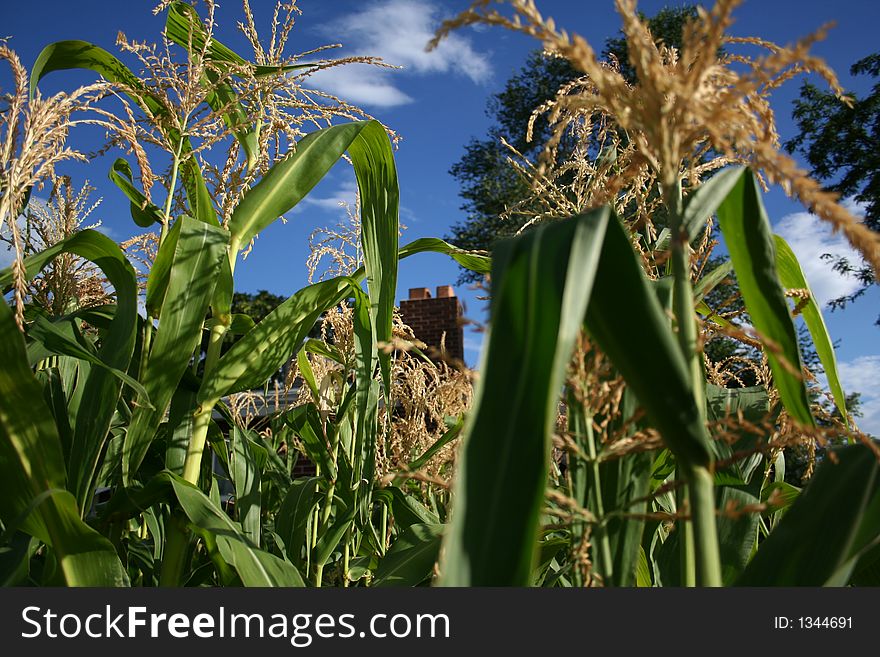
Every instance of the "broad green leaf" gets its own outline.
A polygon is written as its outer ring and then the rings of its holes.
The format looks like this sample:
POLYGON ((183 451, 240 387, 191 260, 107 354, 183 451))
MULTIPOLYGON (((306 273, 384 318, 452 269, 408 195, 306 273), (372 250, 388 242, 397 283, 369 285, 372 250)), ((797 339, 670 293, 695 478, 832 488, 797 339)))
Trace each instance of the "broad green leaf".
POLYGON ((223 559, 236 570, 244 585, 250 587, 303 587, 304 583, 298 570, 291 564, 267 552, 260 550, 246 537, 239 524, 230 519, 226 513, 212 502, 202 491, 181 478, 169 473, 164 473, 161 477, 168 480, 184 512, 197 531, 210 534, 215 541, 223 559))
MULTIPOLYGON (((375 120, 366 123, 348 148, 355 171, 360 198, 361 238, 370 304, 370 317, 376 349, 379 343, 390 343, 392 335, 392 323, 397 281, 399 220, 399 187, 396 167, 389 138, 381 124, 375 120)), ((387 401, 390 395, 391 379, 390 369, 391 353, 383 349, 377 352, 387 401)))
POLYGON ((436 514, 427 508, 413 496, 408 494, 396 487, 389 487, 372 491, 373 500, 386 504, 391 510, 397 528, 406 528, 415 524, 425 524, 432 525, 440 522, 436 514))
POLYGON ((718 490, 718 507, 720 511, 717 522, 723 582, 725 586, 731 585, 743 571, 756 544, 759 519, 759 513, 752 511, 742 511, 742 507, 759 505, 759 499, 743 490, 725 485, 718 490))
POLYGON ((633 453, 624 457, 602 462, 599 468, 602 489, 603 505, 607 518, 604 530, 609 539, 613 564, 613 580, 605 584, 623 587, 635 586, 640 546, 645 523, 644 516, 647 510, 647 501, 653 458, 651 453, 633 453))
POLYGON ((736 274, 743 300, 752 323, 761 338, 781 401, 792 418, 803 424, 811 426, 815 424, 809 406, 809 399, 802 373, 802 367, 796 332, 777 272, 775 245, 754 174, 746 170, 737 180, 717 210, 720 225, 736 274))
POLYGON ((174 261, 181 228, 182 220, 178 218, 167 232, 165 239, 159 248, 147 278, 145 303, 147 311, 153 318, 159 318, 163 301, 167 290, 171 268, 174 261))
POLYGON ((465 268, 480 274, 489 274, 491 269, 491 258, 481 252, 469 251, 453 246, 438 238, 420 238, 400 248, 398 256, 402 259, 418 253, 431 252, 443 254, 450 256, 459 264, 465 268))
POLYGON ((320 466, 322 475, 326 477, 331 481, 335 481, 337 477, 336 464, 330 451, 330 446, 324 431, 324 425, 316 407, 312 402, 302 406, 297 407, 285 414, 284 421, 300 439, 307 452, 310 460, 320 466))
POLYGON ((728 277, 733 270, 732 262, 728 260, 723 263, 701 278, 701 279, 694 289, 694 302, 700 302, 723 281, 728 277))
POLYGON ((866 445, 853 445, 829 452, 807 485, 767 538, 760 544, 758 550, 736 583, 742 586, 842 586, 846 584, 859 557, 880 539, 880 464, 874 451, 866 445))
POLYGON ((733 166, 723 170, 698 187, 695 192, 689 195, 685 200, 682 222, 688 233, 689 241, 693 242, 701 233, 710 217, 717 213, 718 209, 747 170, 741 166, 733 166))
POLYGON ((271 376, 290 358, 307 337, 309 332, 323 312, 335 306, 347 297, 352 286, 352 279, 341 277, 317 283, 302 289, 289 298, 234 344, 219 360, 211 376, 206 378, 199 393, 199 402, 218 399, 225 395, 261 386, 271 376))
POLYGON ((141 378, 154 408, 138 404, 126 435, 123 466, 126 482, 130 482, 144 457, 162 418, 200 340, 203 323, 222 261, 227 258, 227 233, 220 229, 184 216, 179 219, 181 227, 170 271, 168 284, 160 312, 161 319, 141 378))
POLYGON ((806 289, 809 295, 801 311, 805 323, 810 333, 817 353, 827 378, 829 387, 836 405, 848 427, 849 421, 846 409, 846 398, 840 380, 833 346, 819 306, 804 275, 799 262, 788 244, 779 235, 774 235, 776 258, 776 266, 780 282, 787 289, 806 289))
MULTIPOLYGON (((67 453, 71 489, 80 508, 87 508, 91 500, 91 491, 94 477, 121 391, 122 380, 137 388, 137 383, 126 374, 133 354, 136 338, 137 316, 137 284, 134 270, 117 244, 105 235, 93 230, 84 230, 24 260, 26 278, 32 278, 58 255, 69 252, 92 262, 100 268, 115 290, 117 303, 113 316, 103 333, 101 346, 94 356, 85 350, 75 357, 96 358, 101 366, 88 369, 80 368, 76 393, 67 395, 71 410, 70 424, 73 428, 72 440, 67 453)), ((11 269, 0 271, 0 288, 5 289, 12 281, 11 269)), ((38 332, 41 328, 52 332, 53 339, 59 337, 47 323, 39 322, 38 332)), ((59 349, 75 346, 68 342, 52 342, 59 349)))
MULTIPOLYGON (((31 71, 30 92, 32 98, 41 79, 52 71, 75 69, 85 69, 94 71, 108 81, 123 85, 125 93, 150 117, 157 118, 167 114, 167 107, 159 98, 149 91, 145 84, 120 61, 106 50, 88 42, 76 40, 67 40, 53 43, 45 47, 38 57, 31 71)), ((180 151, 182 159, 180 170, 182 180, 190 205, 190 213, 199 220, 214 225, 218 224, 211 197, 201 172, 192 154, 192 146, 189 138, 182 135, 174 128, 166 127, 163 134, 171 152, 180 151)))
POLYGON ((645 410, 652 425, 659 430, 665 443, 680 461, 694 465, 707 465, 711 460, 708 436, 695 401, 686 366, 667 318, 654 291, 646 279, 639 258, 633 250, 625 229, 618 220, 610 221, 602 245, 601 255, 586 317, 586 327, 599 346, 609 357, 645 410), (628 300, 626 312, 621 311, 620 298, 628 300))
POLYGON ((315 547, 315 553, 314 562, 319 567, 326 565, 335 550, 353 522, 357 514, 357 509, 353 507, 338 516, 331 526, 326 529, 319 537, 318 541, 315 547))
POLYGON ((540 511, 543 506, 552 433, 557 413, 557 401, 567 364, 587 307, 610 214, 606 207, 572 219, 542 226, 526 235, 499 243, 493 259, 491 321, 472 410, 466 426, 457 468, 451 524, 445 536, 441 570, 441 584, 454 586, 529 585, 534 564, 540 511), (491 394, 504 389, 505 395, 491 394))
POLYGON ((461 416, 455 424, 450 428, 421 455, 407 465, 408 469, 414 471, 421 468, 427 463, 447 444, 459 436, 464 425, 464 416, 461 416))
POLYGON ((53 353, 68 356, 89 362, 93 365, 108 372, 142 396, 143 402, 149 405, 149 395, 140 383, 123 371, 104 363, 96 353, 88 349, 67 334, 58 324, 51 321, 44 316, 38 315, 29 327, 28 335, 53 353))
POLYGON ((234 244, 241 248, 266 227, 301 201, 335 164, 370 123, 365 121, 337 125, 312 132, 301 139, 296 145, 295 151, 273 166, 254 187, 248 190, 232 214, 229 224, 234 244))
POLYGON ((432 578, 434 566, 438 558, 443 531, 446 526, 441 524, 415 524, 407 528, 397 539, 379 563, 373 585, 387 587, 396 586, 415 587, 432 578))
POLYGON ((248 435, 251 431, 244 431, 236 425, 232 431, 232 469, 231 473, 235 489, 235 506, 236 514, 246 536, 259 548, 261 541, 261 475, 259 465, 248 435))
POLYGON ((67 475, 59 438, 49 410, 44 403, 42 392, 27 363, 24 340, 4 299, 0 298, 0 379, 0 498, 0 517, 5 527, 19 526, 24 531, 50 545, 55 552, 64 582, 70 586, 128 586, 128 579, 111 543, 82 521, 74 496, 66 490, 67 475))
POLYGON ((320 479, 316 477, 295 479, 289 488, 276 518, 276 530, 283 540, 288 559, 296 565, 301 567, 305 564, 301 554, 305 541, 309 517, 315 505, 315 495, 320 479))
POLYGON ((161 209, 149 202, 144 194, 134 186, 131 167, 125 159, 118 158, 111 167, 108 175, 111 181, 123 192, 130 202, 130 210, 132 218, 139 227, 149 227, 155 223, 162 223, 165 218, 161 209))

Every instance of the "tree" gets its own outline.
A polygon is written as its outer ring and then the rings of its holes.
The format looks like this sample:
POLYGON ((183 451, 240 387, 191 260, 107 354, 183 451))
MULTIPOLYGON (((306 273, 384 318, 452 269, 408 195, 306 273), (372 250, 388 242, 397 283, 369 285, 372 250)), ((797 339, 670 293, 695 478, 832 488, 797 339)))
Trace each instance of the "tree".
MULTIPOLYGON (((792 115, 799 127, 799 134, 785 144, 790 153, 796 151, 803 155, 811 167, 813 176, 828 183, 827 189, 848 196, 865 205, 865 225, 873 230, 880 230, 880 79, 880 51, 856 62, 850 69, 851 75, 869 75, 876 81, 870 93, 863 98, 853 97, 851 107, 842 102, 831 93, 822 91, 810 83, 803 84, 792 115)), ((863 295, 871 286, 877 284, 873 271, 866 261, 851 263, 848 258, 825 255, 836 271, 854 277, 861 285, 854 293, 840 297, 830 302, 832 309, 841 308, 863 295)))
MULTIPOLYGON (((533 163, 551 134, 551 127, 544 116, 536 118, 531 141, 526 141, 526 128, 533 111, 542 104, 554 98, 559 88, 579 76, 566 59, 545 56, 541 51, 534 51, 518 73, 508 80, 503 90, 490 98, 486 112, 496 122, 485 139, 471 139, 462 158, 449 170, 461 186, 460 196, 466 201, 462 207, 467 216, 464 220, 453 225, 448 240, 462 248, 489 250, 498 239, 515 234, 523 226, 523 220, 515 217, 501 218, 506 209, 527 196, 526 185, 507 161, 509 151, 502 143, 502 138, 533 163)), ((647 21, 656 41, 675 46, 681 43, 682 29, 687 21, 696 16, 696 9, 690 6, 663 9, 647 21)), ((608 61, 617 60, 624 77, 635 83, 635 73, 629 63, 625 38, 621 36, 607 40, 602 56, 608 61)), ((473 282, 476 276, 463 269, 458 282, 473 282)), ((562 143, 560 152, 563 156, 571 146, 562 143)))

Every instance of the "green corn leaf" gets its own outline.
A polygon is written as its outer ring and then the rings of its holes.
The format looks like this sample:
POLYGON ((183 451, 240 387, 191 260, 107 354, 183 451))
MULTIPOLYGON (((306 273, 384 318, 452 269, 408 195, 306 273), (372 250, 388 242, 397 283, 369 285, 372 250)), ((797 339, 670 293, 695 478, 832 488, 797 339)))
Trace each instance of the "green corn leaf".
POLYGON ((215 541, 223 560, 236 570, 244 585, 250 587, 303 587, 304 583, 298 570, 291 564, 267 552, 260 550, 246 536, 239 524, 230 519, 226 513, 216 505, 200 490, 180 477, 166 472, 159 476, 169 482, 181 507, 196 531, 204 536, 209 535, 215 541))
MULTIPOLYGON (((45 47, 38 57, 31 71, 30 92, 32 98, 39 83, 48 73, 60 70, 83 69, 94 71, 108 81, 123 85, 126 93, 148 116, 159 118, 168 112, 161 100, 149 91, 142 81, 114 56, 102 48, 88 42, 76 40, 67 40, 53 43, 45 47)), ((219 225, 211 198, 200 169, 192 154, 192 146, 189 138, 182 136, 176 129, 164 128, 164 136, 168 146, 173 152, 180 151, 182 160, 180 167, 181 178, 189 200, 191 214, 199 220, 214 225, 219 225)))
POLYGON ((284 415, 284 421, 299 437, 308 453, 309 460, 320 466, 322 475, 335 482, 337 476, 336 464, 330 451, 330 446, 324 432, 324 426, 316 406, 312 402, 295 408, 284 415))
POLYGON ((745 305, 755 329, 760 334, 781 401, 792 418, 803 424, 811 426, 815 424, 810 410, 808 393, 801 373, 802 367, 796 332, 778 275, 776 250, 770 227, 754 175, 746 170, 738 178, 717 210, 720 225, 735 271, 745 305))
POLYGON ((645 410, 652 425, 660 431, 667 446, 683 462, 695 465, 706 465, 712 460, 708 437, 691 389, 687 369, 666 316, 653 288, 646 279, 638 257, 633 250, 627 232, 619 221, 610 221, 602 246, 601 259, 586 318, 586 327, 599 346, 609 357, 645 410), (620 298, 627 298, 627 313, 620 312, 620 298))
MULTIPOLYGON (((122 381, 134 387, 141 386, 126 374, 135 346, 137 322, 137 284, 134 270, 117 244, 105 235, 93 230, 84 230, 26 259, 24 263, 26 278, 32 278, 57 256, 63 253, 74 254, 92 262, 100 268, 116 291, 117 305, 112 318, 104 331, 101 348, 93 354, 84 348, 74 356, 95 362, 98 367, 80 370, 76 394, 67 394, 71 409, 70 423, 73 427, 73 435, 67 456, 69 461, 70 489, 81 507, 87 507, 90 501, 93 480, 120 394, 122 381)), ((67 349, 76 349, 80 344, 67 340, 49 321, 37 320, 36 333, 51 341, 57 353, 74 354, 67 349)), ((0 288, 5 289, 12 281, 11 269, 0 271, 0 288)))
POLYGON ((229 223, 234 242, 239 248, 248 244, 251 239, 282 215, 299 203, 339 160, 370 122, 354 122, 326 128, 308 134, 297 143, 295 151, 273 166, 263 177, 260 182, 246 193, 234 211, 229 223))
POLYGON ((482 274, 489 274, 491 269, 491 258, 481 252, 469 251, 453 246, 438 238, 420 238, 400 248, 398 257, 402 259, 418 253, 431 252, 443 254, 450 256, 459 264, 469 270, 482 274))
POLYGON ((461 416, 451 428, 449 429, 439 438, 420 456, 407 465, 407 469, 413 471, 418 470, 431 460, 431 458, 450 442, 458 438, 464 425, 464 416, 461 416))
POLYGON ((346 532, 353 523, 357 514, 357 508, 352 507, 338 517, 333 523, 319 538, 315 550, 315 555, 314 562, 320 569, 327 564, 346 532))
POLYGON ((439 524, 439 519, 436 514, 427 508, 413 496, 408 494, 396 487, 389 487, 373 491, 373 500, 384 504, 390 508, 395 521, 395 525, 400 528, 406 528, 415 524, 439 524))
POLYGON ((758 550, 736 583, 741 586, 842 586, 847 583, 860 557, 880 541, 880 464, 874 451, 866 445, 853 445, 836 450, 825 458, 807 485, 770 534, 759 546, 758 550))
POLYGON ((450 586, 527 585, 531 582, 537 542, 539 518, 545 494, 552 430, 556 419, 557 401, 567 363, 589 302, 610 212, 606 207, 582 216, 542 226, 524 236, 499 243, 493 258, 491 322, 472 411, 465 428, 453 498, 455 502, 448 531, 444 539, 441 584, 450 586), (500 389, 508 391, 503 396, 489 393, 500 389))
POLYGON ((237 516, 245 534, 258 548, 261 541, 261 525, 260 521, 261 507, 261 474, 254 447, 249 438, 250 431, 245 431, 234 425, 232 433, 232 465, 231 473, 235 489, 235 507, 237 516))
POLYGON ((167 232, 165 239, 159 248, 155 259, 150 269, 146 285, 146 298, 145 303, 147 311, 153 318, 159 318, 163 301, 167 290, 171 268, 175 258, 182 222, 179 218, 167 232))
POLYGON ((701 279, 694 289, 694 302, 701 302, 706 296, 728 277, 733 270, 732 262, 728 260, 723 263, 701 278, 701 279))
POLYGON ((154 408, 138 404, 131 421, 125 440, 123 470, 127 482, 131 481, 145 455, 162 418, 200 340, 204 319, 213 293, 221 262, 227 258, 227 232, 185 216, 179 219, 181 226, 170 270, 168 283, 160 313, 161 320, 141 379, 154 408))
POLYGON ((6 528, 16 526, 51 546, 58 560, 64 583, 70 586, 128 586, 128 579, 111 543, 82 522, 74 496, 66 490, 67 476, 60 440, 50 412, 45 404, 39 384, 33 375, 27 362, 24 340, 15 323, 10 307, 0 298, 0 376, 0 492, 3 502, 0 506, 0 518, 6 528))
POLYGON ((836 405, 848 427, 849 421, 846 409, 846 398, 840 380, 833 346, 819 306, 804 275, 798 260, 788 244, 779 235, 774 235, 776 258, 776 266, 780 282, 787 289, 808 289, 809 295, 801 311, 805 323, 810 333, 817 353, 828 380, 829 387, 836 405))
POLYGON ((134 186, 131 167, 125 159, 118 158, 111 167, 108 175, 111 181, 123 192, 130 202, 130 210, 132 218, 139 227, 149 227, 155 223, 162 223, 165 218, 161 209, 149 202, 144 194, 134 186))
POLYGON ((64 355, 86 361, 108 372, 142 396, 143 403, 150 405, 148 393, 140 383, 125 372, 104 363, 96 353, 86 348, 66 333, 59 325, 42 316, 37 316, 29 327, 28 336, 36 340, 52 353, 64 355))
POLYGON ((685 199, 682 222, 688 233, 689 241, 693 242, 703 231, 709 218, 717 213, 718 209, 747 170, 741 166, 733 166, 723 170, 698 187, 695 192, 685 199))
POLYGON ((441 524, 416 524, 408 527, 395 541, 391 548, 380 561, 373 584, 374 586, 387 587, 399 586, 410 587, 418 586, 431 578, 439 553, 443 531, 446 526, 441 524))
MULTIPOLYGON (((360 196, 361 236, 370 305, 370 314, 375 350, 379 343, 390 343, 392 334, 392 323, 397 281, 399 220, 399 187, 396 167, 390 141, 383 127, 375 120, 366 123, 348 149, 355 171, 360 196)), ((391 376, 390 371, 391 353, 380 348, 378 358, 384 384, 386 400, 390 397, 391 376)))
POLYGON ((347 297, 353 284, 352 278, 340 277, 317 283, 300 290, 279 306, 233 345, 219 360, 211 376, 206 378, 199 393, 199 402, 218 399, 225 395, 260 386, 286 362, 302 344, 323 312, 335 306, 347 297))
POLYGON ((731 585, 740 575, 748 562, 757 542, 759 514, 751 512, 742 512, 737 515, 736 510, 749 505, 754 506, 759 504, 759 499, 744 490, 724 485, 718 491, 718 508, 722 511, 718 517, 717 524, 723 581, 725 586, 731 585), (732 513, 726 513, 729 504, 732 513))
POLYGON ((286 553, 289 560, 302 569, 305 563, 302 557, 302 550, 305 543, 309 517, 316 503, 315 496, 320 479, 316 477, 295 479, 288 490, 276 519, 276 530, 284 542, 286 553))

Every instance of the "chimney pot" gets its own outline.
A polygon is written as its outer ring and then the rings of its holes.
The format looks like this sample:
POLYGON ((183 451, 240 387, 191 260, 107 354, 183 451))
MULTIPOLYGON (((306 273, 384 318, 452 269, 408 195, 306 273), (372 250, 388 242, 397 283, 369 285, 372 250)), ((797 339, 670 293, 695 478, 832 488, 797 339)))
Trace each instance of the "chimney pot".
POLYGON ((436 292, 437 298, 448 298, 456 296, 454 289, 451 285, 444 285, 436 287, 436 292))
POLYGON ((430 289, 422 287, 423 288, 409 288, 409 300, 426 299, 430 299, 431 297, 430 289))

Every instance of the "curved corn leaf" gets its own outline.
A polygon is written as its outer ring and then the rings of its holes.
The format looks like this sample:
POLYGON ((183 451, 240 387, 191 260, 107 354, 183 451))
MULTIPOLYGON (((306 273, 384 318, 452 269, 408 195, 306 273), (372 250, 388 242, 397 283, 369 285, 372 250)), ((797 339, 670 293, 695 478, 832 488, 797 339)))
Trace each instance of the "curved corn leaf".
MULTIPOLYGON (((397 172, 389 138, 381 124, 376 121, 366 123, 348 148, 355 171, 360 197, 361 235, 370 306, 370 317, 375 351, 380 343, 391 342, 393 313, 395 302, 398 266, 399 206, 399 188, 397 172)), ((391 353, 383 349, 378 351, 378 359, 384 384, 386 400, 390 395, 391 377, 390 371, 391 353)))
POLYGON ((836 450, 825 458, 807 485, 767 538, 762 543, 736 584, 743 586, 842 586, 847 583, 860 557, 880 541, 880 464, 874 451, 866 445, 853 445, 836 450))
POLYGON ((149 202, 144 194, 134 186, 131 167, 125 159, 118 158, 111 167, 108 176, 125 195, 130 200, 130 210, 132 218, 139 227, 148 227, 155 223, 162 223, 164 219, 164 214, 157 206, 149 202))
POLYGON ((754 174, 745 169, 740 175, 717 210, 718 219, 736 274, 743 300, 753 325, 760 335, 781 400, 791 417, 803 424, 815 425, 809 406, 809 397, 802 374, 802 367, 796 332, 777 272, 775 245, 754 174))
POLYGON ((324 311, 332 308, 346 298, 353 284, 352 278, 339 277, 311 285, 297 292, 279 306, 239 340, 219 359, 211 376, 205 379, 200 389, 198 399, 200 403, 210 400, 216 400, 225 395, 260 386, 285 363, 306 338, 309 332, 324 311))
MULTIPOLYGON (((74 354, 67 349, 75 347, 75 343, 60 340, 60 335, 49 322, 37 321, 37 335, 42 330, 44 339, 49 338, 58 353, 65 353, 95 363, 98 367, 90 368, 85 376, 80 379, 77 396, 71 398, 73 434, 68 454, 71 480, 70 488, 81 508, 88 508, 97 464, 104 446, 120 394, 123 380, 134 387, 141 386, 126 374, 130 364, 136 340, 137 316, 137 288, 135 272, 118 245, 106 236, 93 230, 83 230, 39 253, 25 259, 24 264, 27 278, 32 278, 59 254, 70 253, 91 261, 101 269, 116 291, 117 303, 115 312, 103 334, 102 345, 95 355, 83 350, 74 354)), ((5 288, 12 280, 11 270, 0 271, 0 288, 5 288)), ((146 397, 143 403, 150 404, 146 397)))
POLYGON ((493 259, 491 322, 472 411, 467 422, 457 468, 451 524, 444 539, 440 584, 455 586, 515 585, 524 586, 531 584, 538 534, 539 517, 544 499, 552 431, 557 411, 557 400, 567 364, 590 298, 610 211, 605 207, 572 219, 542 226, 524 236, 499 243, 493 259), (505 395, 489 394, 493 390, 507 390, 505 395))
MULTIPOLYGON (((212 36, 206 47, 206 42, 208 35, 195 9, 189 4, 177 1, 172 3, 168 10, 165 33, 170 40, 185 48, 189 48, 191 42, 193 51, 206 53, 212 62, 224 62, 244 67, 252 65, 239 55, 212 36)), ((289 64, 273 66, 253 66, 255 75, 262 76, 311 67, 315 64, 289 64)))
POLYGON ((62 330, 58 324, 41 315, 37 315, 28 330, 28 336, 39 342, 50 352, 86 361, 108 372, 130 387, 142 397, 143 403, 150 405, 148 393, 140 383, 125 372, 103 362, 97 354, 80 343, 62 330))
POLYGON ((638 257, 633 250, 627 233, 619 220, 610 221, 605 235, 597 275, 586 317, 586 328, 623 376, 645 410, 652 425, 660 431, 666 444, 679 460, 693 465, 706 465, 712 460, 708 437, 695 401, 686 366, 658 297, 646 279, 638 257), (620 298, 627 298, 627 313, 620 312, 620 298))
POLYGON ((694 301, 698 303, 703 300, 706 296, 727 278, 733 270, 733 264, 730 260, 724 262, 703 277, 694 288, 694 301))
POLYGON ((448 255, 465 268, 480 274, 489 274, 491 269, 491 258, 481 252, 468 251, 454 246, 438 238, 420 238, 400 248, 398 255, 399 260, 418 253, 433 252, 448 255))
POLYGON ((65 490, 67 475, 60 440, 50 412, 45 404, 40 386, 34 377, 27 362, 24 340, 4 299, 0 298, 0 376, 0 494, 4 502, 0 506, 0 517, 7 528, 16 525, 51 546, 56 554, 65 584, 72 586, 123 586, 128 584, 128 578, 111 543, 82 521, 74 496, 65 490))
POLYGON ((158 476, 169 482, 184 512, 196 531, 204 535, 208 534, 215 540, 222 558, 235 569, 246 587, 303 587, 304 583, 298 570, 291 564, 267 552, 260 550, 246 537, 239 524, 233 521, 200 490, 182 478, 167 472, 158 476))
POLYGON ((464 425, 464 416, 460 416, 453 426, 450 428, 439 438, 421 455, 407 465, 407 470, 414 471, 421 469, 427 463, 446 445, 453 440, 458 438, 464 425))
POLYGON ((443 532, 446 526, 441 524, 415 524, 408 527, 395 541, 393 545, 379 562, 373 585, 383 587, 402 586, 411 587, 420 585, 432 577, 434 566, 438 558, 443 532))
POLYGON ((245 431, 236 425, 232 431, 232 454, 231 473, 235 489, 235 506, 236 514, 245 534, 258 548, 261 541, 261 525, 260 521, 261 505, 261 474, 255 450, 256 446, 252 445, 248 435, 251 431, 245 431))
MULTIPOLYGON (((82 69, 92 70, 102 76, 105 80, 123 85, 126 93, 148 116, 157 117, 167 114, 166 105, 156 96, 150 92, 141 80, 117 58, 105 50, 93 44, 78 40, 65 40, 48 45, 40 53, 31 71, 30 92, 32 98, 41 79, 50 73, 59 70, 82 69)), ((192 154, 191 141, 172 128, 164 128, 164 136, 169 147, 173 152, 180 151, 182 159, 180 166, 181 177, 190 205, 191 214, 199 220, 214 225, 219 223, 213 208, 213 203, 200 169, 192 154)))
POLYGON ((247 191, 231 216, 229 226, 233 241, 239 248, 248 244, 252 238, 302 200, 309 192, 339 160, 352 143, 371 122, 363 121, 328 127, 308 134, 297 143, 295 151, 273 166, 254 187, 247 191))
POLYGON ((812 338, 817 353, 828 380, 829 387, 836 405, 848 427, 849 421, 846 409, 846 398, 840 380, 833 346, 819 306, 812 292, 795 255, 788 244, 779 235, 774 235, 776 258, 776 266, 780 282, 787 289, 806 289, 809 295, 804 303, 801 313, 812 338))
POLYGON ((284 542, 287 558, 293 563, 301 568, 305 565, 301 554, 305 541, 309 517, 316 501, 315 496, 320 478, 316 477, 295 479, 288 490, 276 519, 276 530, 284 542))
POLYGON ((692 242, 699 237, 710 217, 715 214, 722 203, 747 170, 741 166, 733 166, 723 170, 698 187, 695 192, 685 199, 682 222, 688 233, 689 241, 692 242))
POLYGON ((146 297, 145 304, 148 314, 154 318, 159 318, 169 280, 170 273, 177 247, 182 222, 179 218, 169 229, 163 242, 158 251, 147 278, 146 287, 146 297))
POLYGON ((138 403, 126 435, 123 458, 123 472, 127 484, 131 481, 145 455, 162 418, 200 340, 204 320, 213 292, 222 261, 227 258, 227 233, 223 230, 184 216, 179 219, 181 226, 170 270, 168 283, 160 313, 161 320, 146 363, 142 368, 141 382, 147 390, 153 409, 138 403))

